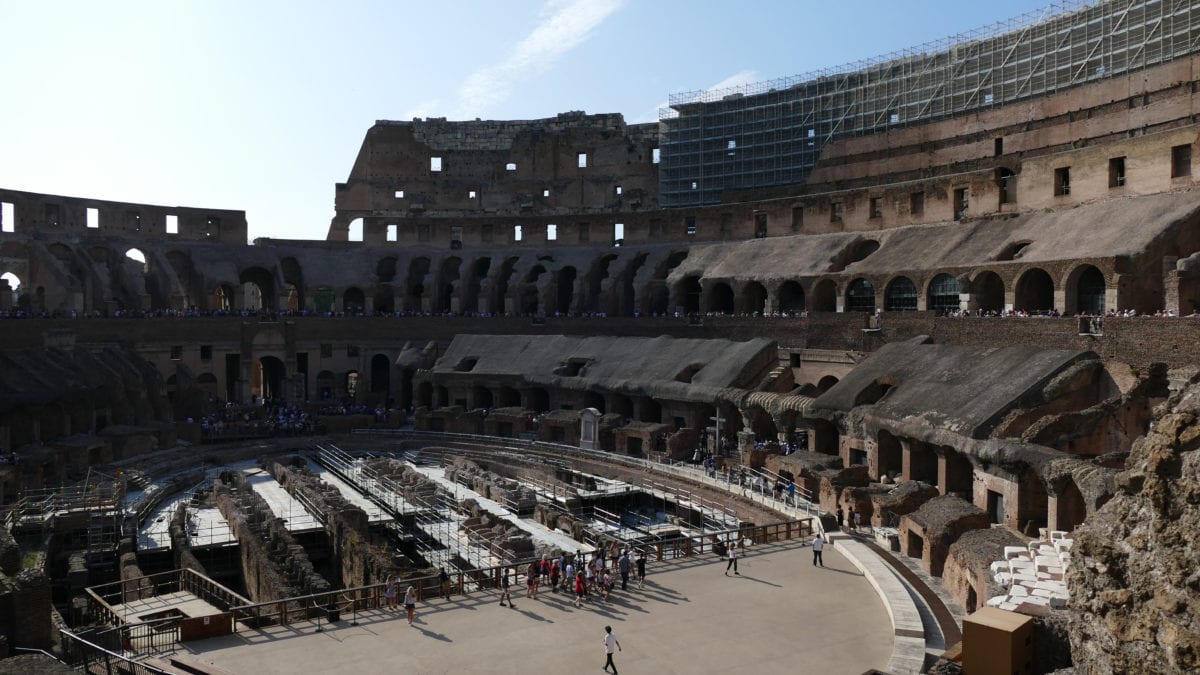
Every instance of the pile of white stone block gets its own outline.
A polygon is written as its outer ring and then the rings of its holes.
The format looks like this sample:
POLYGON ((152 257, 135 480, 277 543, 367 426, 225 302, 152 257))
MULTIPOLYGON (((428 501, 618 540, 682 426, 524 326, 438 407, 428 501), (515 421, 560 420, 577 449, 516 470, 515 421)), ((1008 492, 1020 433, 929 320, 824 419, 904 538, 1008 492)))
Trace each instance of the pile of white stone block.
POLYGON ((1008 589, 1007 594, 991 597, 986 604, 1001 609, 1029 614, 1046 614, 1050 609, 1065 608, 1069 595, 1065 574, 1074 541, 1066 531, 1043 532, 1043 538, 1029 542, 1028 547, 1012 546, 1004 548, 1004 559, 992 563, 991 571, 997 584, 1008 589))

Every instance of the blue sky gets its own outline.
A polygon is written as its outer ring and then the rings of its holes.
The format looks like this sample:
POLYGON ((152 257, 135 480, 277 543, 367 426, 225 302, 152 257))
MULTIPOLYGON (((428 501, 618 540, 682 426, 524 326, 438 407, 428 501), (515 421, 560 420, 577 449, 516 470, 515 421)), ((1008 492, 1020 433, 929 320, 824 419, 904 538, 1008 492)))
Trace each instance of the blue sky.
POLYGON ((652 121, 669 94, 780 77, 870 58, 1048 7, 1048 0, 1011 0, 1002 4, 957 0, 814 2, 807 1, 597 0, 288 3, 276 1, 39 2, 0 0, 0 187, 122 201, 247 210, 251 237, 323 239, 333 212, 333 185, 346 179, 363 136, 375 120, 434 116, 455 119, 531 119, 571 110, 623 113, 630 122, 652 121))

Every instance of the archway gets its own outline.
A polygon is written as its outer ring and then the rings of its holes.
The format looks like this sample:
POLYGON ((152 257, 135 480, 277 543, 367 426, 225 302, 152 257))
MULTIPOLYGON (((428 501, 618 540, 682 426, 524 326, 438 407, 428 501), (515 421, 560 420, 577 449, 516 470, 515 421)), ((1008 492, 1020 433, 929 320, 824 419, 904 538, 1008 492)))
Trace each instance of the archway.
POLYGON ((945 483, 938 486, 943 494, 955 494, 968 500, 972 499, 974 469, 968 456, 949 446, 942 446, 940 451, 946 465, 945 483))
POLYGON ((780 287, 778 294, 778 300, 777 304, 780 311, 786 313, 800 313, 805 311, 805 294, 803 288, 799 282, 793 281, 786 281, 780 287))
POLYGON ((239 281, 243 290, 243 308, 251 310, 263 309, 270 311, 276 310, 277 300, 274 277, 270 272, 261 267, 250 267, 240 272, 239 281))
MULTIPOLYGON (((464 289, 460 310, 464 313, 470 314, 481 311, 479 297, 483 281, 487 278, 491 265, 491 257, 483 257, 474 261, 469 269, 466 285, 464 289)), ((486 309, 494 311, 498 309, 493 306, 486 309)))
POLYGON ((472 388, 472 399, 474 408, 492 409, 494 406, 494 398, 492 392, 484 386, 477 385, 472 388))
POLYGON ((927 310, 942 314, 954 312, 960 309, 960 286, 956 278, 945 272, 934 277, 929 286, 927 293, 927 310))
POLYGON ((761 315, 765 312, 767 292, 764 286, 758 282, 750 282, 745 284, 742 290, 742 312, 749 314, 757 314, 761 315))
POLYGON ((454 290, 460 279, 461 258, 454 255, 445 259, 441 264, 437 286, 438 295, 437 300, 437 311, 441 313, 450 313, 453 309, 454 290))
MULTIPOLYGON (((5 272, 0 275, 0 289, 6 284, 11 291, 11 303, 12 307, 20 307, 20 302, 22 281, 14 272, 5 272)), ((7 309, 2 305, 0 305, 0 309, 7 309)))
POLYGON ((1005 297, 1005 285, 997 273, 989 271, 984 271, 977 275, 971 283, 971 292, 975 297, 975 301, 978 309, 984 312, 998 313, 1004 311, 1005 297))
POLYGON ((537 315, 541 306, 539 294, 538 281, 541 276, 546 273, 546 269, 543 265, 539 264, 533 267, 525 276, 520 287, 520 313, 527 315, 537 315))
POLYGON ((707 311, 711 313, 729 314, 733 314, 735 310, 734 301, 734 295, 732 289, 728 283, 724 282, 715 282, 710 287, 708 293, 707 311))
POLYGON ((1039 268, 1032 268, 1023 273, 1016 283, 1015 290, 1015 309, 1030 312, 1047 312, 1053 309, 1054 283, 1050 275, 1045 271, 1039 268))
POLYGON ((359 314, 365 311, 365 295, 362 290, 356 287, 352 287, 345 290, 343 294, 342 304, 343 310, 346 314, 359 314))
POLYGON ((519 407, 521 404, 520 393, 514 388, 507 386, 501 386, 497 392, 496 402, 499 407, 519 407))
POLYGON ((428 381, 421 381, 416 388, 416 400, 415 405, 418 407, 433 408, 433 384, 428 381))
POLYGON ((318 373, 316 379, 316 384, 319 400, 328 400, 333 397, 335 384, 334 375, 331 371, 323 370, 318 373))
POLYGON ((1080 490, 1072 478, 1068 476, 1060 490, 1056 500, 1055 529, 1071 532, 1083 522, 1087 515, 1086 503, 1080 490))
POLYGON ((542 412, 549 409, 549 396, 546 390, 542 388, 531 388, 526 395, 527 403, 525 407, 536 412, 542 412))
POLYGON ((226 284, 216 286, 213 293, 213 310, 228 312, 235 308, 234 294, 232 286, 226 284))
POLYGON ((832 375, 823 376, 818 382, 815 396, 819 396, 829 390, 833 386, 838 383, 839 379, 832 375))
POLYGON ((830 279, 823 279, 814 286, 811 311, 818 312, 835 312, 837 308, 837 290, 836 283, 830 279))
POLYGON ((574 293, 574 289, 577 273, 575 268, 570 265, 561 269, 556 276, 556 304, 555 311, 564 315, 569 314, 574 293))
POLYGON ((1103 274, 1096 266, 1087 265, 1077 270, 1073 275, 1075 279, 1075 312, 1081 314, 1102 315, 1106 309, 1106 282, 1103 274))
POLYGON ((676 289, 676 295, 677 303, 682 305, 684 313, 696 313, 700 311, 700 300, 703 292, 701 283, 698 276, 688 275, 678 282, 676 289))
POLYGON ((850 312, 859 312, 874 313, 876 309, 875 289, 869 280, 859 277, 852 282, 847 289, 845 311, 850 312))
POLYGON ((405 310, 413 312, 422 312, 426 290, 424 284, 425 279, 429 272, 431 263, 429 258, 422 256, 416 258, 410 263, 405 285, 405 310))
POLYGON ((918 292, 914 283, 908 277, 900 276, 892 280, 888 285, 885 291, 885 311, 916 311, 918 306, 918 292))
POLYGON ((252 393, 264 400, 276 400, 281 401, 285 399, 284 383, 286 376, 286 367, 282 360, 273 356, 264 356, 259 359, 252 388, 252 393))
POLYGON ((894 435, 885 430, 880 430, 877 439, 877 472, 874 477, 878 479, 884 476, 896 478, 901 474, 903 467, 903 455, 901 443, 894 435))
POLYGON ((371 391, 375 393, 381 392, 387 394, 390 390, 391 361, 386 354, 377 354, 372 357, 370 365, 371 369, 371 379, 370 383, 371 391))

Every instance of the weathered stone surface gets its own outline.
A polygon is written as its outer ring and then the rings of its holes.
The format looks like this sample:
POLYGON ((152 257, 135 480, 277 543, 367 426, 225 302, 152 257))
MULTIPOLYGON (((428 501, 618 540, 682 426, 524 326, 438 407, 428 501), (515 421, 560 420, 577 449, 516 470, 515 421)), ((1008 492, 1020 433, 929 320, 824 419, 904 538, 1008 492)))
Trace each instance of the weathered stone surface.
POLYGON ((1200 384, 1193 382, 1158 409, 1151 433, 1134 444, 1126 469, 1118 478, 1119 492, 1078 530, 1067 577, 1072 590, 1070 632, 1073 657, 1080 672, 1097 673, 1149 672, 1164 673, 1196 672, 1200 667, 1200 529, 1200 384))

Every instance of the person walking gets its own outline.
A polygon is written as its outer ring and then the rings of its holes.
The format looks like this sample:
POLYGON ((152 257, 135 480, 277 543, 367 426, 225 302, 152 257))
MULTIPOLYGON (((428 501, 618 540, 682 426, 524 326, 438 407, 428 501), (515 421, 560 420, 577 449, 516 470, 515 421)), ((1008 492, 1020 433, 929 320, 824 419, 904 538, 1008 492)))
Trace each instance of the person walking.
POLYGON ((581 570, 576 573, 574 581, 574 589, 576 596, 575 607, 581 607, 586 593, 586 584, 584 576, 584 572, 581 570))
POLYGON ((406 611, 408 623, 412 627, 415 615, 416 597, 415 587, 411 585, 407 589, 404 598, 404 606, 406 611))
POLYGON ((397 602, 398 586, 394 575, 389 575, 386 581, 384 594, 387 604, 388 609, 393 610, 397 609, 397 602))
POLYGON ((837 520, 839 529, 844 531, 845 527, 844 516, 844 512, 842 506, 839 504, 836 511, 837 520))
POLYGON ((646 560, 645 553, 638 549, 637 557, 635 562, 637 571, 637 576, 639 588, 644 588, 646 573, 646 560))
POLYGON ((824 543, 821 534, 818 532, 812 542, 813 556, 813 565, 823 567, 822 551, 824 543))
POLYGON ((611 626, 605 626, 605 635, 603 640, 606 654, 606 661, 604 669, 607 673, 610 667, 613 675, 617 675, 617 669, 613 661, 614 647, 616 651, 621 651, 622 649, 616 637, 612 632, 611 626))
POLYGON ((629 577, 631 565, 627 551, 623 551, 618 559, 617 564, 618 569, 621 579, 622 591, 627 590, 627 585, 629 577))
POLYGON ((450 593, 451 579, 444 567, 439 567, 439 583, 441 594, 445 600, 450 600, 450 593))
POLYGON ((510 584, 508 570, 504 569, 501 573, 500 589, 501 587, 500 605, 505 607, 505 601, 507 600, 510 607, 515 609, 515 604, 512 603, 510 593, 510 584))
POLYGON ((861 513, 856 509, 853 513, 854 529, 857 534, 861 525, 861 513))
POLYGON ((724 574, 728 576, 729 571, 732 567, 735 575, 741 575, 738 571, 738 563, 737 542, 730 542, 727 548, 727 567, 724 574))

